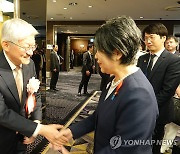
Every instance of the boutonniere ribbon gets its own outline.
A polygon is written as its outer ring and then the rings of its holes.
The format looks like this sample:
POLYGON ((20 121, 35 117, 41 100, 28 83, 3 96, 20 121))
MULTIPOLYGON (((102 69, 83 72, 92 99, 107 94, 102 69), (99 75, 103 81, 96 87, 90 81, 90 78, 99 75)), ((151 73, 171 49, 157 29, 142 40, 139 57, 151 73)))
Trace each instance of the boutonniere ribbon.
POLYGON ((35 79, 35 77, 31 77, 33 78, 29 79, 29 81, 27 85, 27 90, 28 96, 27 101, 25 107, 26 114, 27 114, 29 115, 32 111, 33 113, 34 107, 35 109, 36 103, 35 94, 34 93, 38 91, 40 85, 40 81, 37 79, 35 79))
POLYGON ((114 99, 117 95, 119 91, 122 86, 123 82, 123 79, 118 85, 115 90, 114 94, 112 95, 111 100, 115 100, 114 99))

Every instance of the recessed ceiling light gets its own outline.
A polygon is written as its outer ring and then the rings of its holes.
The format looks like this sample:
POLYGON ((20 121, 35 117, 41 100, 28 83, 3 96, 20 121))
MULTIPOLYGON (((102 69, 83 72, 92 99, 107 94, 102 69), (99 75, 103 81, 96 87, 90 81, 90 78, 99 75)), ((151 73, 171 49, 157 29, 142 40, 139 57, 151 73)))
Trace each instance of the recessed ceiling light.
POLYGON ((74 6, 78 4, 76 2, 72 2, 68 4, 71 6, 74 6))
POLYGON ((94 7, 90 5, 87 7, 91 8, 94 7))
POLYGON ((69 18, 72 20, 72 17, 69 18))
POLYGON ((55 19, 51 17, 51 20, 55 19))
POLYGON ((56 2, 56 0, 53 0, 53 2, 56 2))
POLYGON ((64 6, 64 10, 67 10, 66 6, 65 8, 64 6))
POLYGON ((141 19, 145 18, 141 16, 140 19, 141 19))

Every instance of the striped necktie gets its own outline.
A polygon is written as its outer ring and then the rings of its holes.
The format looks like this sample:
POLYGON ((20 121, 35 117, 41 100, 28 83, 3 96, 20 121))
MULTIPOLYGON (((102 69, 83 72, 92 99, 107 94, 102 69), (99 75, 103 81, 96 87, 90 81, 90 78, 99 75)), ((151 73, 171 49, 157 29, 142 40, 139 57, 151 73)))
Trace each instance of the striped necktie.
POLYGON ((148 77, 151 72, 153 64, 153 60, 156 55, 155 54, 151 54, 150 57, 149 62, 147 68, 147 75, 148 77))

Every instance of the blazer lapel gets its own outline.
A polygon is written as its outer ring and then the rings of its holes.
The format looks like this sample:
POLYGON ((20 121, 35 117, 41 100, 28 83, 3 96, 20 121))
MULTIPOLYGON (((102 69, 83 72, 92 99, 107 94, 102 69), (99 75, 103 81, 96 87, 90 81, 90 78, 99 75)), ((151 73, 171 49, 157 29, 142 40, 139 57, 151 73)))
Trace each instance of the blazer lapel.
POLYGON ((147 67, 149 59, 150 54, 146 54, 146 56, 145 54, 142 60, 140 65, 142 65, 140 67, 143 73, 147 76, 147 67))
POLYGON ((166 50, 165 49, 158 59, 153 68, 148 78, 150 80, 156 71, 157 69, 160 65, 165 59, 167 54, 166 50))
POLYGON ((26 104, 27 94, 28 96, 27 91, 27 87, 28 81, 30 77, 29 76, 29 70, 27 65, 23 65, 22 67, 23 79, 23 90, 22 101, 22 105, 25 105, 26 104))
POLYGON ((16 85, 16 83, 14 78, 13 73, 3 53, 1 53, 0 58, 1 63, 0 70, 0 77, 1 75, 3 79, 8 88, 15 99, 20 106, 20 101, 17 88, 16 85))

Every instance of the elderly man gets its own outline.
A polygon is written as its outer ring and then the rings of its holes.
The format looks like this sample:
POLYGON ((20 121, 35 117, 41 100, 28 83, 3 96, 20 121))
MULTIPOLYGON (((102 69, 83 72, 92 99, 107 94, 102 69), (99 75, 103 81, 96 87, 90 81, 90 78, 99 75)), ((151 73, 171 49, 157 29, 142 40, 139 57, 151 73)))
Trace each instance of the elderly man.
MULTIPOLYGON (((59 134, 58 129, 63 127, 60 125, 44 125, 40 124, 42 116, 40 95, 34 92, 36 103, 35 105, 33 100, 30 105, 34 105, 33 109, 27 108, 27 100, 28 96, 27 87, 29 80, 36 76, 34 64, 30 58, 36 48, 35 41, 35 37, 38 33, 34 27, 30 24, 23 20, 19 19, 11 19, 4 22, 2 29, 2 34, 1 43, 3 50, 0 54, 0 139, 1 137, 0 144, 1 153, 6 154, 24 153, 25 148, 26 147, 22 145, 28 144, 33 142, 35 137, 39 134, 44 136, 53 144, 59 144, 55 137, 59 134), (28 119, 30 115, 32 120, 28 119)), ((34 84, 30 86, 39 86, 34 84)))

